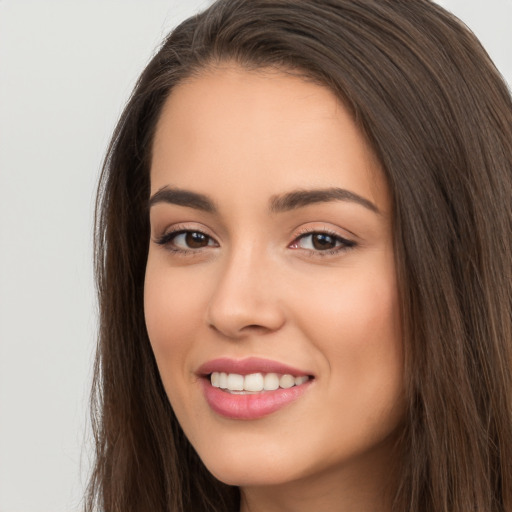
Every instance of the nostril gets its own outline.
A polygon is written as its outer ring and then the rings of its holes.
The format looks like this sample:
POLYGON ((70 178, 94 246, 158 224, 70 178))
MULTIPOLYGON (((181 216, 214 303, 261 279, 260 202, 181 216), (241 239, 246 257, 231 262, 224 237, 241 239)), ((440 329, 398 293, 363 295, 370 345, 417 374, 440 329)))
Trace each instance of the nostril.
POLYGON ((251 324, 251 325, 246 326, 242 329, 248 330, 267 331, 271 330, 270 329, 270 328, 263 326, 255 324, 251 324))
POLYGON ((251 334, 261 335, 269 333, 273 331, 273 329, 262 325, 254 324, 250 324, 237 329, 230 330, 228 326, 223 326, 223 328, 220 328, 213 324, 209 322, 209 328, 221 334, 230 338, 236 338, 245 336, 251 334))

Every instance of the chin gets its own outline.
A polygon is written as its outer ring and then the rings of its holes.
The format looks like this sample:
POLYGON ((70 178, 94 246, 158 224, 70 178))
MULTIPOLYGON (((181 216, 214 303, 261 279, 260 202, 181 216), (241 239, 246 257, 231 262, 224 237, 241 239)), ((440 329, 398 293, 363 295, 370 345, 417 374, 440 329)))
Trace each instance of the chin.
POLYGON ((267 455, 268 451, 260 447, 255 450, 240 450, 235 447, 219 451, 222 453, 199 453, 201 459, 209 472, 216 478, 226 484, 236 486, 263 486, 280 484, 295 480, 301 477, 299 469, 301 464, 284 454, 267 455))
POLYGON ((229 467, 222 465, 207 466, 207 468, 212 474, 216 478, 227 485, 243 487, 262 487, 272 485, 278 485, 295 480, 297 476, 291 474, 285 470, 281 470, 274 468, 269 468, 269 463, 264 467, 255 466, 249 463, 229 467))

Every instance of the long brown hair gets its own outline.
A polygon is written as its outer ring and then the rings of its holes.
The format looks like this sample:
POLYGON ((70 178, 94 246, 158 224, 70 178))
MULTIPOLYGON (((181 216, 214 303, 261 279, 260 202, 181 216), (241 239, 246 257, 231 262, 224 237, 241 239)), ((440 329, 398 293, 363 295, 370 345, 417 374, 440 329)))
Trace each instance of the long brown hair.
POLYGON ((216 481, 207 471, 182 432, 163 389, 146 332, 143 309, 144 274, 149 240, 148 210, 149 172, 153 134, 162 106, 175 84, 220 61, 233 61, 244 67, 274 67, 299 73, 333 90, 349 109, 380 160, 392 193, 394 208, 394 238, 405 345, 407 416, 400 444, 402 457, 394 504, 395 512, 512 512, 512 103, 507 87, 479 42, 460 21, 429 0, 219 0, 203 13, 186 20, 171 33, 142 74, 113 135, 99 185, 96 222, 96 265, 100 320, 92 409, 97 453, 86 502, 86 510, 100 509, 106 512, 220 511, 239 510, 239 490, 216 481))

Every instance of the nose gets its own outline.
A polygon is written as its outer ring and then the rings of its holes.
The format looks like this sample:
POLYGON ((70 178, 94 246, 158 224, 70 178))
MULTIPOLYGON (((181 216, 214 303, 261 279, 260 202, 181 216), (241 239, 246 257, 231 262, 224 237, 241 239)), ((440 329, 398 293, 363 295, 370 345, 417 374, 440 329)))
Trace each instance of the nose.
POLYGON ((265 334, 279 330, 285 324, 285 316, 282 303, 279 296, 279 285, 274 278, 276 272, 275 265, 259 253, 250 249, 234 253, 227 258, 219 274, 218 279, 207 309, 207 321, 210 328, 231 339, 243 338, 250 335, 265 334))

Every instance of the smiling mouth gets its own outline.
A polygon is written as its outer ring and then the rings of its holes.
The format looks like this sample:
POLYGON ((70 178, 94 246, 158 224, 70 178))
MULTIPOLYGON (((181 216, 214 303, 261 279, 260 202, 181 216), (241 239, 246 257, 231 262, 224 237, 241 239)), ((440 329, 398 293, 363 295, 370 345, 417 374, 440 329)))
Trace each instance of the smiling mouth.
POLYGON ((303 397, 312 387, 315 377, 310 373, 276 361, 254 357, 238 360, 227 358, 220 358, 209 361, 198 368, 197 373, 206 402, 214 413, 225 418, 235 420, 257 420, 277 412, 303 397))
POLYGON ((217 372, 213 372, 208 376, 212 386, 228 393, 235 394, 251 394, 290 388, 301 385, 313 378, 307 375, 295 376, 290 374, 268 373, 255 373, 244 375, 235 373, 217 372))

